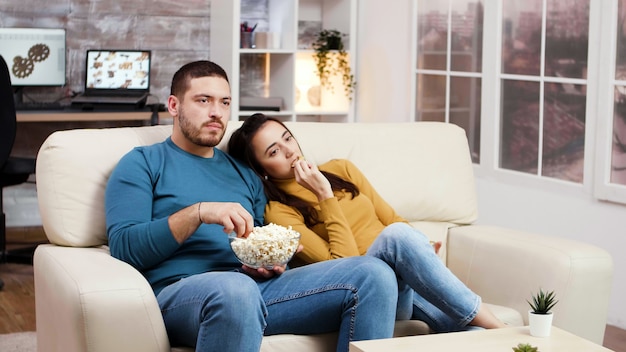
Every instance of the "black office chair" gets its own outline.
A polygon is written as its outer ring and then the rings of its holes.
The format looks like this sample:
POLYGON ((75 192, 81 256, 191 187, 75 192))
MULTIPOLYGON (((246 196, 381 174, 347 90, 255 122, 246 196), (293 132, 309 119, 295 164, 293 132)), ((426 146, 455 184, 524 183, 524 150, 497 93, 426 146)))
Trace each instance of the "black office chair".
MULTIPOLYGON (((35 172, 35 158, 30 158, 12 157, 10 154, 15 140, 17 125, 13 91, 9 74, 9 70, 6 62, 2 56, 0 56, 0 214, 0 264, 9 261, 32 263, 32 255, 33 249, 19 250, 14 253, 6 251, 6 218, 3 206, 3 192, 4 187, 23 183, 27 181, 30 175, 35 172)), ((5 285, 0 278, 0 290, 5 285)))

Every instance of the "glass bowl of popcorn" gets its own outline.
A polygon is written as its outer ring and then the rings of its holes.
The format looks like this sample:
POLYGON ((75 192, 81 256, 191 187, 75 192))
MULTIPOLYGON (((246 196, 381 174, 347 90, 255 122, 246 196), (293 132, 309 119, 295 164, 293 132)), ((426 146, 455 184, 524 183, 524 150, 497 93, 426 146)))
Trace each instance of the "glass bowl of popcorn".
POLYGON ((252 268, 261 268, 272 269, 274 265, 282 266, 288 263, 296 252, 299 245, 300 234, 293 229, 271 223, 265 226, 256 226, 247 238, 236 237, 236 233, 232 233, 228 236, 231 248, 238 260, 243 264, 252 268))

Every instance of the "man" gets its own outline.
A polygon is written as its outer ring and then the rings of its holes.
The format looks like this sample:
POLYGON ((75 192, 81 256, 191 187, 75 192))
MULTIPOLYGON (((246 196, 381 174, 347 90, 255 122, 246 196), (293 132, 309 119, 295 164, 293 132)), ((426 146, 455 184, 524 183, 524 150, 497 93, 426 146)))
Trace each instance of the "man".
POLYGON ((233 232, 245 238, 255 226, 262 226, 266 199, 261 181, 252 171, 215 147, 223 137, 230 117, 230 87, 226 73, 220 66, 208 61, 198 61, 184 65, 173 77, 168 109, 174 120, 172 135, 162 143, 134 149, 122 158, 110 178, 106 192, 106 212, 109 243, 112 255, 132 265, 143 273, 152 286, 161 309, 170 341, 174 345, 194 346, 197 351, 259 351, 262 336, 283 333, 309 334, 339 331, 338 351, 348 351, 348 341, 392 337, 397 295, 396 277, 387 265, 375 258, 359 257, 324 262, 290 270, 277 266, 270 270, 248 268, 239 263, 229 247, 227 234, 233 232))

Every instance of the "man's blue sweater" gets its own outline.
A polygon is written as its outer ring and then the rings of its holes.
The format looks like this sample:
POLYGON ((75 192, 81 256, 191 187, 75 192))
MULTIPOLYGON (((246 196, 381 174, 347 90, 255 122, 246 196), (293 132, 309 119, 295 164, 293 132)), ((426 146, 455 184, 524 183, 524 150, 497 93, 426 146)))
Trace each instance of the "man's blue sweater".
POLYGON ((261 181, 253 171, 216 148, 213 158, 203 158, 183 151, 169 139, 151 146, 137 147, 123 157, 114 170, 107 184, 105 200, 107 230, 111 254, 135 267, 146 277, 156 294, 166 286, 188 276, 209 271, 220 271, 233 270, 242 266, 232 252, 222 226, 215 224, 204 224, 182 244, 178 244, 171 233, 167 218, 174 213, 197 202, 239 202, 254 218, 256 226, 262 226, 264 209, 267 201, 261 181))

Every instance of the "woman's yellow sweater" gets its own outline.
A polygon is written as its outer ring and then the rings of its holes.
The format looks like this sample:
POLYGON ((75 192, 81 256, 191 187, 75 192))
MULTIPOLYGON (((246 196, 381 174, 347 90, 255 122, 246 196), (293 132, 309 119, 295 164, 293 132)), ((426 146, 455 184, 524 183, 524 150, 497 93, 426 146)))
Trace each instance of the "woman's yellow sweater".
POLYGON ((342 159, 336 159, 319 166, 320 170, 332 173, 355 184, 361 193, 354 198, 348 193, 335 191, 335 196, 318 204, 317 198, 314 194, 297 183, 295 178, 286 180, 273 180, 279 188, 312 204, 317 211, 320 219, 323 223, 318 224, 309 229, 305 224, 303 216, 294 208, 275 201, 270 201, 266 207, 265 214, 265 221, 285 226, 290 226, 301 235, 301 243, 304 247, 303 251, 298 253, 292 265, 294 266, 343 257, 363 255, 384 227, 395 222, 406 222, 393 209, 376 191, 358 168, 348 160, 342 159))

